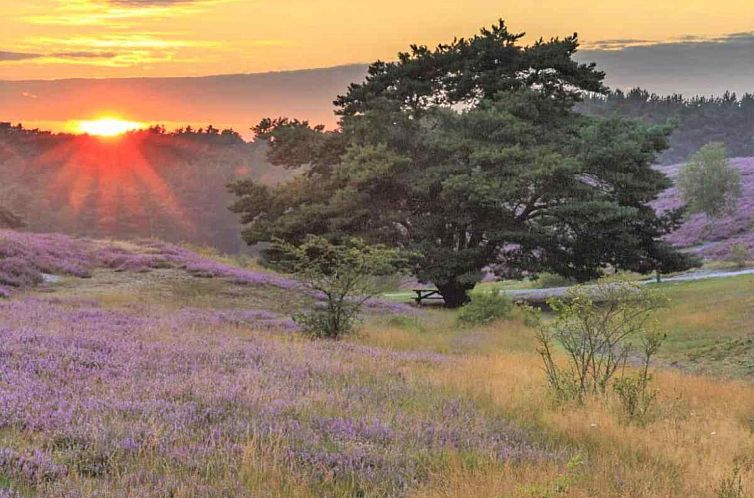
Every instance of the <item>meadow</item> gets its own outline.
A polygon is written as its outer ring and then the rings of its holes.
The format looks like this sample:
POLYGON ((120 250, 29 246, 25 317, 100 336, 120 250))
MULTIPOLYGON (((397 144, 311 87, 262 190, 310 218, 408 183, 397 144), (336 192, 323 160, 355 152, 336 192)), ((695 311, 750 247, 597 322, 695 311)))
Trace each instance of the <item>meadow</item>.
POLYGON ((559 404, 550 397, 531 329, 520 316, 479 327, 460 327, 453 311, 414 308, 396 302, 373 302, 358 333, 342 342, 303 339, 289 318, 293 311, 318 299, 292 280, 245 264, 154 241, 125 243, 3 232, 0 236, 0 278, 8 298, 0 302, 0 496, 311 497, 393 496, 422 497, 745 497, 754 490, 754 415, 753 276, 662 285, 672 303, 658 318, 669 335, 653 382, 659 393, 654 410, 644 425, 627 423, 615 399, 559 404))

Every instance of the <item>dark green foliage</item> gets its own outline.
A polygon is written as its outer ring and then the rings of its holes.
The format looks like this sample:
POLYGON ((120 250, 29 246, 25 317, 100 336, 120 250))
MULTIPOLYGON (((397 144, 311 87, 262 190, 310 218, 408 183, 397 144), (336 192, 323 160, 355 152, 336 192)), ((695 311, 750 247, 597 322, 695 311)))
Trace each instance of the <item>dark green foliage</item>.
POLYGON ((305 333, 315 337, 338 339, 343 335, 352 331, 362 306, 378 289, 373 282, 374 277, 395 274, 405 262, 398 252, 384 246, 370 246, 355 238, 347 238, 335 245, 321 236, 307 236, 301 245, 295 245, 281 241, 275 243, 275 250, 279 257, 278 268, 294 274, 324 298, 322 305, 311 311, 297 314, 294 319, 302 328, 305 333))
POLYGON ((468 325, 483 325, 498 320, 507 319, 511 317, 513 309, 513 303, 509 298, 503 295, 498 291, 492 291, 471 293, 470 302, 459 309, 458 316, 458 320, 462 323, 468 325))
POLYGON ((502 22, 476 36, 434 48, 414 46, 395 63, 374 63, 364 84, 352 85, 336 102, 342 128, 332 131, 288 119, 263 121, 255 131, 270 144, 270 161, 288 167, 306 167, 306 174, 273 189, 250 182, 236 183, 231 189, 239 198, 233 207, 247 226, 242 235, 249 244, 279 238, 296 244, 312 233, 335 239, 354 234, 372 243, 382 243, 420 254, 412 263, 418 280, 435 284, 450 308, 462 305, 486 268, 494 268, 500 275, 517 277, 548 271, 583 281, 599 276, 607 266, 644 272, 666 267, 672 259, 681 267, 689 263, 658 239, 680 221, 680 212, 659 218, 647 204, 671 184, 666 177, 649 166, 666 146, 667 127, 651 127, 619 119, 595 119, 573 112, 583 92, 603 92, 603 74, 590 65, 577 64, 572 58, 578 46, 576 37, 543 41, 524 47, 502 22))
POLYGON ((637 88, 625 93, 618 90, 606 96, 598 95, 591 96, 578 106, 579 111, 591 116, 608 117, 621 117, 641 120, 649 124, 663 125, 670 123, 674 123, 674 130, 670 138, 670 148, 661 154, 660 159, 663 164, 672 164, 685 161, 702 146, 711 141, 725 143, 732 157, 745 157, 754 156, 754 136, 751 132, 754 127, 754 94, 747 94, 739 99, 735 94, 727 93, 720 97, 696 97, 687 99, 680 95, 659 96, 637 88))
POLYGON ((723 143, 711 143, 704 146, 692 156, 690 162, 681 169, 677 182, 678 187, 690 213, 704 213, 710 218, 717 218, 734 209, 738 199, 741 195, 741 180, 739 171, 729 165, 727 150, 723 143))

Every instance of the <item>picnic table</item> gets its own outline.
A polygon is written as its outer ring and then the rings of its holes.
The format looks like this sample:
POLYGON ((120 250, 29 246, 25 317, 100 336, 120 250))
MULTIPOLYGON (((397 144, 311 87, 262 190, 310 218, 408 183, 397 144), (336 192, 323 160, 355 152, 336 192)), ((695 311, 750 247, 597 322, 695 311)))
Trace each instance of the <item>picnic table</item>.
POLYGON ((423 300, 444 300, 438 289, 414 289, 413 292, 416 293, 416 297, 414 299, 417 305, 421 305, 423 300))

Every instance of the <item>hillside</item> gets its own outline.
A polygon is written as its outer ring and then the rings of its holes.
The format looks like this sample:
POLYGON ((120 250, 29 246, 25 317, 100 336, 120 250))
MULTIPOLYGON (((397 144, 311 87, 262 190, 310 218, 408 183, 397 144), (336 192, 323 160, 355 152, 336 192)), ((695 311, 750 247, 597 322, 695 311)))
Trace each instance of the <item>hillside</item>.
MULTIPOLYGON (((740 243, 746 245, 750 251, 754 251, 754 157, 732 159, 731 164, 741 172, 742 194, 735 209, 728 214, 716 220, 708 220, 704 214, 692 214, 678 230, 668 236, 668 240, 677 246, 691 250, 709 259, 718 260, 723 259, 727 256, 732 245, 740 243)), ((655 205, 661 211, 678 207, 682 204, 679 194, 675 188, 671 188, 662 194, 655 205)), ((675 179, 683 164, 660 167, 670 178, 675 179)))
POLYGON ((132 133, 115 140, 31 131, 0 124, 0 203, 25 219, 30 231, 67 233, 74 235, 123 239, 157 237, 168 241, 210 245, 228 253, 236 253, 243 249, 237 216, 227 210, 232 198, 226 187, 227 183, 242 177, 249 177, 265 183, 273 183, 290 175, 285 169, 272 167, 266 160, 264 144, 246 142, 232 130, 168 133, 161 129, 132 133))

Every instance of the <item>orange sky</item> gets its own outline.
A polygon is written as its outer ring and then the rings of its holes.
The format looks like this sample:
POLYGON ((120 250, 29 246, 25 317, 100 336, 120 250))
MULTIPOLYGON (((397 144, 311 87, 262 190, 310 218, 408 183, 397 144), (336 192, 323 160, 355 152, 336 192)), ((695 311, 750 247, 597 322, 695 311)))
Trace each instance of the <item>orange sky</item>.
POLYGON ((526 31, 532 37, 562 35, 578 31, 586 45, 617 39, 618 45, 679 40, 687 37, 712 38, 726 34, 754 31, 754 2, 750 0, 511 0, 272 0, 43 0, 5 1, 0 3, 0 79, 51 79, 77 77, 185 76, 323 67, 392 57, 413 42, 432 44, 450 39, 455 35, 467 35, 503 16, 515 31, 526 31))

